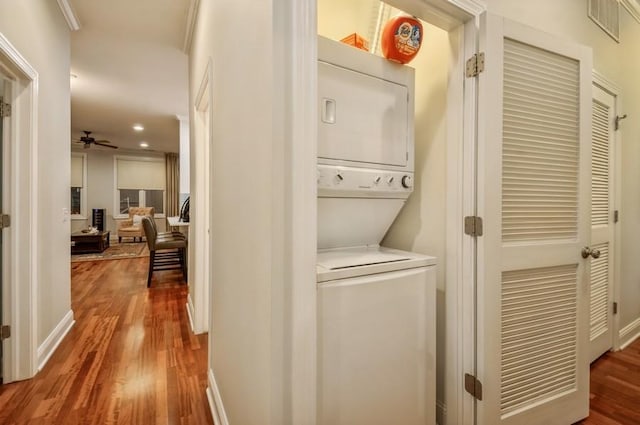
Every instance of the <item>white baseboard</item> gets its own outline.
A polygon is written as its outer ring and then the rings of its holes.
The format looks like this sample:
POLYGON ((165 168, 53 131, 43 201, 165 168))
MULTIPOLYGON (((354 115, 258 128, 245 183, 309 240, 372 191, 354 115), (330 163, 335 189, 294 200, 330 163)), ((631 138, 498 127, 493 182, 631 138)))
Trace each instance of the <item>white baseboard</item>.
POLYGON ((38 370, 39 372, 43 368, 57 348, 74 325, 75 323, 73 311, 69 310, 62 320, 58 324, 45 340, 37 349, 37 354, 38 370))
POLYGON ((620 350, 625 348, 638 338, 640 337, 640 318, 638 318, 632 322, 628 325, 623 328, 619 331, 619 336, 620 350))
POLYGON ((216 425, 229 425, 229 423, 222 401, 221 397, 212 369, 209 369, 208 373, 208 377, 209 385, 206 391, 209 404, 213 420, 216 425))
POLYGON ((194 334, 197 332, 195 332, 194 319, 193 321, 194 313, 193 302, 191 296, 191 294, 188 294, 186 308, 190 325, 191 329, 194 334))
POLYGON ((446 414, 447 412, 446 405, 443 401, 439 400, 436 400, 436 424, 439 425, 444 425, 447 423, 446 420, 446 414))

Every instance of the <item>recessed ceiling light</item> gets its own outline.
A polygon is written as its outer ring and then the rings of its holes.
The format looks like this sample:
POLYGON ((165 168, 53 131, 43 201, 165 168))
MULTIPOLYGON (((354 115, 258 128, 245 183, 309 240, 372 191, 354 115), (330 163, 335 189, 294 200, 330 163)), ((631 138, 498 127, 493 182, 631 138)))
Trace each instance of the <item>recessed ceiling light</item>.
POLYGON ((139 146, 143 148, 148 148, 149 146, 150 145, 146 142, 141 142, 140 141, 139 146))
POLYGON ((143 131, 144 129, 144 127, 143 126, 139 124, 135 124, 133 127, 134 130, 137 131, 143 131))

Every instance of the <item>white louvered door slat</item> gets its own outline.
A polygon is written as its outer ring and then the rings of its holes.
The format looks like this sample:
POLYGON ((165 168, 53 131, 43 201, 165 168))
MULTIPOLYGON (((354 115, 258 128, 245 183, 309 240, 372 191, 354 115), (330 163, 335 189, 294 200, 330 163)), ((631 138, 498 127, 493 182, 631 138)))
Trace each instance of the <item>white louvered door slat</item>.
POLYGON ((484 235, 478 239, 477 375, 483 385, 483 400, 476 402, 479 424, 572 424, 588 415, 589 260, 581 259, 580 250, 589 245, 590 203, 591 54, 589 49, 495 16, 484 15, 481 21, 480 50, 485 52, 485 72, 479 75, 478 210, 484 221, 484 235))
POLYGON ((613 250, 614 226, 612 218, 613 205, 613 178, 614 138, 615 96, 595 84, 593 88, 592 111, 592 154, 591 158, 592 170, 591 182, 592 194, 591 217, 591 248, 600 250, 600 258, 591 260, 590 291, 590 360, 593 361, 613 347, 612 285, 613 281, 613 250))

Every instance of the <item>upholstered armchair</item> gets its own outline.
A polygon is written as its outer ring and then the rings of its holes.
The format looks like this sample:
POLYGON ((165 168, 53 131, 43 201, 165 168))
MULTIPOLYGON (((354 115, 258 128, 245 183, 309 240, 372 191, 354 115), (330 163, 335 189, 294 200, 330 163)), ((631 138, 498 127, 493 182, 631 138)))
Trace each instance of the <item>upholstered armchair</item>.
POLYGON ((142 220, 143 217, 148 216, 153 219, 154 215, 154 207, 129 207, 128 211, 129 217, 118 222, 117 232, 119 244, 121 242, 123 237, 133 237, 133 241, 135 242, 136 238, 140 238, 141 243, 144 235, 142 220))

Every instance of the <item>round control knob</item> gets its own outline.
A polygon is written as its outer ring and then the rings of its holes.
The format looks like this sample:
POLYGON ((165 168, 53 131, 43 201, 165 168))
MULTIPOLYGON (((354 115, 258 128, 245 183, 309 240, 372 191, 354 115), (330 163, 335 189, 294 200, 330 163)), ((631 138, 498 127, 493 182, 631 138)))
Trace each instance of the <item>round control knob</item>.
POLYGON ((336 178, 339 182, 340 181, 344 180, 344 178, 341 173, 342 172, 337 172, 336 174, 336 178))
POLYGON ((375 180, 374 178, 374 183, 377 184, 381 181, 381 177, 380 176, 376 176, 375 180))
POLYGON ((412 177, 409 175, 404 175, 402 178, 401 183, 404 188, 411 188, 412 186, 412 177))
POLYGON ((395 178, 392 176, 391 176, 387 178, 387 182, 390 186, 393 183, 395 178))

